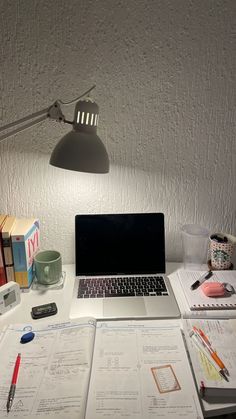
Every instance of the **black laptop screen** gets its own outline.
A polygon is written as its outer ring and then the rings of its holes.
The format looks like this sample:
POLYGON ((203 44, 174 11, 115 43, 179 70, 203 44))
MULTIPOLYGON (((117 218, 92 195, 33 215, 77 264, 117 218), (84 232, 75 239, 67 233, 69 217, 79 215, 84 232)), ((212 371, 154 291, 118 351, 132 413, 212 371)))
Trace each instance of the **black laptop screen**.
POLYGON ((165 249, 164 216, 162 213, 146 213, 142 214, 120 214, 98 215, 76 215, 75 220, 76 275, 107 275, 126 274, 165 273, 165 249))

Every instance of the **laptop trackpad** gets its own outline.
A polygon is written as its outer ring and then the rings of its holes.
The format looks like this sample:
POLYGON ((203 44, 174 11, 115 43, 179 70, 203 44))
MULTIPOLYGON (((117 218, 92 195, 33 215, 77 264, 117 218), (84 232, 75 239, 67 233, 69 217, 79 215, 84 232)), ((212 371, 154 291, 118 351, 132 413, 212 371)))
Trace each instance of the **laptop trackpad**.
POLYGON ((131 297, 131 298, 127 297, 123 298, 124 297, 118 298, 112 297, 114 298, 109 298, 104 300, 103 303, 103 311, 104 317, 134 317, 138 316, 142 317, 146 316, 146 312, 144 300, 141 296, 141 298, 134 297, 136 298, 131 297))

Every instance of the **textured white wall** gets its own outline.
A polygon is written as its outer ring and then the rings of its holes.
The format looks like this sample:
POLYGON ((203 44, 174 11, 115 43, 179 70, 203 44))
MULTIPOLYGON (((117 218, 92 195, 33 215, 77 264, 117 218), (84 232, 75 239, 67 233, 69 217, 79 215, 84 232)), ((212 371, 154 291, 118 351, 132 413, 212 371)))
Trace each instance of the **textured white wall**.
MULTIPOLYGON (((89 175, 59 170, 48 165, 51 150, 61 136, 68 131, 67 127, 48 121, 0 144, 0 211, 22 216, 38 216, 41 221, 42 248, 56 248, 62 252, 64 263, 74 262, 74 215, 80 213, 161 211, 166 215, 166 251, 168 260, 181 260, 181 245, 180 225, 187 223, 198 223, 215 231, 224 231, 236 235, 236 153, 235 130, 235 40, 236 0, 0 0, 0 55, 1 59, 0 92, 0 126, 48 106, 56 99, 71 100, 96 83, 97 87, 93 95, 100 108, 100 122, 98 133, 107 147, 111 161, 111 172, 107 175, 89 175)), ((73 107, 66 109, 68 119, 73 116, 73 107)))

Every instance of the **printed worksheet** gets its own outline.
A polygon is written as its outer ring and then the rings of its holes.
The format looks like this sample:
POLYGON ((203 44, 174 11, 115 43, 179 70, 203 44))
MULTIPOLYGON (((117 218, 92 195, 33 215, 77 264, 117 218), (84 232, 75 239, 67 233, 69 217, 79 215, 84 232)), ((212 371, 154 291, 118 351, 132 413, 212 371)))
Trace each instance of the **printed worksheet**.
POLYGON ((9 326, 1 337, 0 344, 1 369, 0 380, 0 418, 26 418, 31 419, 38 418, 84 419, 94 343, 96 323, 93 319, 82 319, 77 321, 44 326, 37 323, 26 325, 19 325, 9 326), (17 353, 21 353, 21 358, 15 395, 11 411, 7 414, 6 405, 17 353), (33 329, 35 336, 31 342, 25 344, 19 343, 22 335, 33 329))
MULTIPOLYGON (((214 390, 210 392, 217 397, 221 394, 223 389, 232 389, 232 393, 235 394, 236 384, 236 332, 236 319, 231 319, 227 320, 223 319, 211 319, 207 320, 193 319, 184 320, 184 327, 188 346, 198 386, 201 387, 200 384, 204 383, 206 396, 209 388, 214 390), (229 372, 228 381, 224 380, 219 373, 220 368, 211 358, 206 356, 204 351, 199 348, 190 337, 189 335, 193 328, 193 326, 203 331, 210 347, 211 347, 213 352, 215 351, 226 367, 229 372)), ((229 390, 229 396, 231 393, 229 390)))
POLYGON ((183 418, 199 419, 203 418, 197 394, 189 365, 179 324, 164 320, 156 321, 147 320, 142 322, 138 321, 114 321, 97 323, 96 336, 86 415, 86 419, 101 419, 106 418, 119 419, 124 418, 137 419, 166 418, 164 419, 183 418))

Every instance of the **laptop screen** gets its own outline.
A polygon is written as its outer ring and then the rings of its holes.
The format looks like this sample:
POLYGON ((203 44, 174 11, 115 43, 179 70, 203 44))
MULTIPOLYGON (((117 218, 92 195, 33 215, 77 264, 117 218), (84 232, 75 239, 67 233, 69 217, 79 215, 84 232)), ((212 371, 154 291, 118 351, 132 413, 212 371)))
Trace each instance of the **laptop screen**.
POLYGON ((141 214, 76 215, 75 220, 76 275, 101 275, 165 273, 165 249, 164 216, 162 213, 143 213, 141 214))

